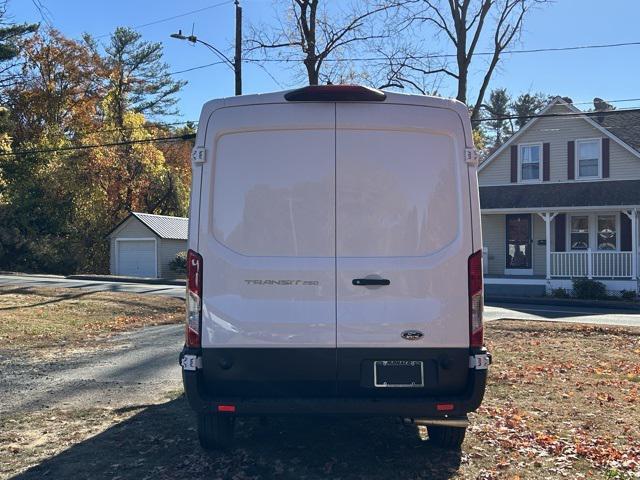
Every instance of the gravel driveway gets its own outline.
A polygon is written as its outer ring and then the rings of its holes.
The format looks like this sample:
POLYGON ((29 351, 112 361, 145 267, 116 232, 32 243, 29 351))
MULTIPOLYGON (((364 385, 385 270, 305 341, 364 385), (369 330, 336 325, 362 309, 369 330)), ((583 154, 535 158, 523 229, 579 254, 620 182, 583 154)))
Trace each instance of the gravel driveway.
POLYGON ((164 393, 181 389, 180 369, 177 360, 183 341, 183 325, 165 325, 144 328, 110 337, 93 340, 91 346, 80 348, 59 348, 31 356, 28 351, 17 354, 15 350, 11 352, 0 350, 0 415, 46 408, 71 407, 120 407, 150 402, 150 396, 159 397, 164 393))

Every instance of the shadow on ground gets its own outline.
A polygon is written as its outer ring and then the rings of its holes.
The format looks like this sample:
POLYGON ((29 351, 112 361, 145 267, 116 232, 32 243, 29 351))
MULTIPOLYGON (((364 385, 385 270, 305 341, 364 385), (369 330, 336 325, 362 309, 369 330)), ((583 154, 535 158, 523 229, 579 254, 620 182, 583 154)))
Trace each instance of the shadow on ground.
POLYGON ((18 480, 52 478, 140 480, 146 478, 156 480, 180 478, 198 479, 221 478, 237 479, 256 478, 316 478, 339 477, 343 479, 378 478, 416 478, 448 479, 455 474, 461 462, 461 452, 448 452, 435 448, 427 441, 419 439, 415 430, 399 425, 392 419, 280 418, 261 424, 256 418, 238 421, 236 445, 226 453, 205 454, 198 446, 194 418, 184 398, 180 398, 164 404, 149 406, 128 420, 70 448, 13 478, 18 480))
MULTIPOLYGON (((51 295, 52 299, 27 305, 19 305, 7 307, 0 307, 0 311, 9 310, 15 310, 39 307, 50 304, 57 303, 68 300, 73 300, 97 293, 95 292, 89 291, 87 292, 73 294, 51 295)), ((27 287, 25 288, 19 288, 8 290, 3 290, 0 294, 32 294, 34 292, 27 287)))

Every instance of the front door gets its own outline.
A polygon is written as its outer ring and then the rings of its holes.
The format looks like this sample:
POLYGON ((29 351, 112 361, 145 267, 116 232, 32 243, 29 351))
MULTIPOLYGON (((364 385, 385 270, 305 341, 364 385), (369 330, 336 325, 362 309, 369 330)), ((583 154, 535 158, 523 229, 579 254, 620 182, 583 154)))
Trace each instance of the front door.
POLYGON ((531 253, 532 239, 531 214, 506 215, 506 269, 531 269, 531 253))

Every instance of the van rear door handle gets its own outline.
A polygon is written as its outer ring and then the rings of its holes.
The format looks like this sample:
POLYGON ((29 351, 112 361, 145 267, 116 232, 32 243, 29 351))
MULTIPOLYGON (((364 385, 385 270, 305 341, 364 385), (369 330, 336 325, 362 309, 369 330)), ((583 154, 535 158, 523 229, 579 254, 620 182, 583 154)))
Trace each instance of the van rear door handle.
POLYGON ((390 285, 390 280, 386 279, 378 278, 358 278, 352 280, 352 284, 356 286, 385 286, 390 285))

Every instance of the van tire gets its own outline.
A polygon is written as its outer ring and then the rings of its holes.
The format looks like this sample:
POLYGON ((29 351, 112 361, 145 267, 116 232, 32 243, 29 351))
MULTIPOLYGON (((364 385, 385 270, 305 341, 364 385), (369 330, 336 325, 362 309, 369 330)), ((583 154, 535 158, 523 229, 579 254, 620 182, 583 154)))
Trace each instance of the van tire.
POLYGON ((462 427, 429 426, 427 427, 429 439, 437 446, 442 448, 459 450, 465 438, 466 428, 462 427))
POLYGON ((198 435, 200 444, 203 449, 208 451, 215 450, 221 450, 229 448, 232 445, 234 433, 235 417, 231 415, 207 414, 198 414, 198 435))

